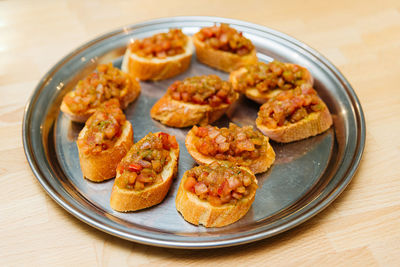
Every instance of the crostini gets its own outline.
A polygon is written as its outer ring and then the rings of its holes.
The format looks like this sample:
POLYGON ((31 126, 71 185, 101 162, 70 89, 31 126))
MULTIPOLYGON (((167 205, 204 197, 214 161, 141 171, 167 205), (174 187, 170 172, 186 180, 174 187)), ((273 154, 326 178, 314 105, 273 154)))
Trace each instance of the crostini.
POLYGON ((150 207, 161 202, 165 197, 177 172, 179 155, 179 146, 174 136, 161 132, 156 133, 150 133, 138 142, 134 144, 130 150, 117 167, 117 174, 111 195, 110 204, 114 210, 122 212, 134 211, 150 207))
POLYGON ((319 134, 329 129, 332 124, 332 118, 327 106, 318 96, 315 90, 310 87, 306 86, 304 87, 298 87, 294 89, 280 92, 279 94, 261 106, 256 121, 257 128, 274 141, 285 143, 299 140, 319 134))
POLYGON ((165 95, 155 103, 150 112, 152 118, 159 121, 165 125, 173 127, 186 127, 198 124, 205 125, 213 122, 220 118, 227 110, 238 98, 239 94, 233 90, 229 82, 224 81, 215 75, 209 75, 207 76, 198 76, 187 78, 182 81, 176 81, 169 87, 165 95))
POLYGON ((97 67, 96 71, 87 76, 86 78, 78 82, 74 90, 66 94, 63 99, 60 109, 66 115, 73 121, 83 123, 90 117, 101 104, 110 99, 114 98, 118 100, 122 109, 124 109, 139 96, 141 90, 138 81, 128 74, 123 72, 117 68, 113 67, 111 63, 107 64, 102 64, 97 67))
POLYGON ((187 36, 179 29, 170 29, 169 32, 156 34, 150 37, 135 41, 129 45, 124 56, 122 66, 122 70, 131 74, 141 80, 160 80, 169 78, 177 75, 183 72, 189 67, 194 49, 191 39, 187 36))
POLYGON ((206 227, 222 227, 234 223, 240 219, 247 213, 255 199, 256 191, 258 187, 255 175, 248 168, 236 166, 228 163, 221 163, 215 162, 209 165, 195 167, 185 172, 181 181, 176 198, 176 208, 182 215, 185 220, 196 225, 200 224, 206 227))
POLYGON ((275 160, 275 153, 272 147, 269 143, 269 139, 251 126, 240 127, 230 122, 229 128, 222 128, 214 127, 210 125, 202 127, 194 126, 188 133, 185 141, 186 147, 188 151, 198 164, 203 165, 209 164, 214 161, 226 161, 249 168, 255 174, 267 171, 275 160))
POLYGON ((133 143, 133 130, 131 125, 120 108, 119 100, 115 99, 111 99, 101 105, 91 117, 87 120, 85 125, 79 134, 77 141, 77 145, 79 153, 80 166, 84 177, 95 182, 100 182, 115 177, 116 173, 116 168, 121 159, 126 155, 133 143))
POLYGON ((220 26, 215 25, 211 27, 202 28, 198 33, 194 34, 193 38, 193 43, 196 49, 196 55, 198 60, 203 63, 212 67, 226 72, 230 72, 239 68, 245 65, 257 62, 256 50, 251 41, 243 36, 242 33, 232 28, 227 24, 222 23, 220 26))
POLYGON ((278 94, 283 90, 295 89, 295 87, 309 85, 311 88, 313 84, 313 78, 307 69, 296 64, 279 62, 275 60, 267 64, 262 62, 259 62, 242 67, 232 72, 229 79, 234 89, 239 92, 245 94, 247 98, 251 99, 261 104, 266 103, 269 99, 278 94))

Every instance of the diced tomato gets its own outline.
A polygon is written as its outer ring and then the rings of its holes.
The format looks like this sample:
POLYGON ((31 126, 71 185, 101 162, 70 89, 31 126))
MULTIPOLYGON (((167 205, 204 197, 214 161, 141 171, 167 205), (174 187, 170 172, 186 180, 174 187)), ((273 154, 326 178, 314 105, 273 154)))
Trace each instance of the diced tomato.
POLYGON ((194 187, 197 183, 196 179, 194 177, 190 176, 186 179, 184 186, 184 187, 186 190, 194 193, 195 190, 194 187))
POLYGON ((170 150, 171 146, 169 140, 169 134, 162 132, 161 131, 160 136, 162 141, 163 149, 170 150))
POLYGON ((200 137, 204 137, 208 135, 208 129, 205 127, 199 127, 198 126, 196 135, 200 137))
POLYGON ((144 168, 140 165, 135 163, 131 163, 130 165, 129 163, 128 170, 132 172, 137 172, 137 173, 139 172, 144 168))
POLYGON ((232 189, 229 186, 229 184, 225 179, 218 189, 218 194, 222 196, 224 196, 228 194, 229 194, 232 189))
POLYGON ((168 139, 168 140, 170 144, 173 149, 177 149, 178 148, 178 144, 176 140, 175 136, 170 135, 168 139))

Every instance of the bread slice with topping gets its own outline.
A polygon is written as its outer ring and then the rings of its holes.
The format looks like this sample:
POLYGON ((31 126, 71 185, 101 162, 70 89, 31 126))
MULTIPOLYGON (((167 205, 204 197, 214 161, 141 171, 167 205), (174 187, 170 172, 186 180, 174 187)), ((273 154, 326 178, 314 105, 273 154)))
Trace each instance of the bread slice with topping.
POLYGON ((150 112, 152 118, 159 121, 163 124, 168 126, 181 128, 198 124, 205 125, 213 122, 220 118, 237 99, 239 94, 233 90, 229 83, 221 80, 217 75, 209 75, 207 76, 199 76, 187 78, 182 81, 176 81, 169 87, 165 95, 155 103, 150 112))
POLYGON ((216 161, 224 162, 228 161, 237 165, 247 167, 255 174, 264 172, 268 170, 275 160, 275 153, 269 142, 269 139, 258 131, 254 130, 252 126, 248 126, 240 127, 230 122, 229 128, 221 128, 210 126, 200 127, 194 126, 188 133, 185 141, 186 147, 189 153, 199 165, 206 165, 216 161))
POLYGON ((153 206, 162 202, 168 192, 177 172, 179 155, 179 146, 176 141, 175 137, 161 132, 156 133, 150 133, 134 145, 118 166, 117 171, 117 176, 111 193, 110 206, 117 211, 124 212, 135 211, 153 206))
POLYGON ((332 118, 328 108, 324 102, 320 99, 314 89, 310 88, 305 91, 298 88, 282 92, 261 106, 256 122, 258 129, 271 139, 277 142, 287 143, 307 138, 321 133, 329 129, 332 124, 332 118))
POLYGON ((185 71, 189 67, 194 49, 193 44, 190 38, 182 33, 180 29, 172 29, 167 33, 161 33, 141 40, 137 40, 128 47, 124 56, 122 66, 122 70, 142 80, 161 80, 173 77, 185 71))
POLYGON ((118 99, 121 108, 124 109, 139 96, 141 90, 139 82, 135 78, 128 74, 123 72, 117 68, 113 67, 111 63, 107 64, 102 64, 97 67, 96 71, 87 76, 83 80, 79 81, 74 90, 66 94, 64 97, 60 107, 61 111, 73 121, 83 123, 92 115, 101 104, 111 99, 118 99))
POLYGON ((298 65, 291 63, 284 63, 275 60, 275 61, 268 63, 259 62, 242 67, 232 72, 229 79, 232 85, 235 90, 244 94, 248 98, 258 103, 262 104, 285 90, 289 90, 299 86, 307 86, 312 87, 313 83, 313 77, 307 69, 298 65))
POLYGON ((196 49, 196 55, 198 60, 203 63, 212 67, 226 72, 230 72, 239 68, 245 65, 257 62, 257 57, 255 48, 249 39, 246 38, 240 33, 226 24, 222 24, 219 26, 208 27, 202 29, 193 36, 193 43, 196 49))
POLYGON ((195 225, 202 225, 206 227, 222 227, 233 223, 245 216, 254 201, 256 193, 258 187, 256 178, 250 170, 244 167, 240 167, 224 163, 219 163, 215 162, 209 165, 195 167, 185 172, 180 184, 175 201, 177 210, 180 212, 185 220, 195 225))
POLYGON ((77 141, 78 150, 81 169, 84 177, 95 182, 101 182, 115 177, 116 173, 116 168, 121 159, 125 156, 133 144, 133 131, 131 123, 125 119, 125 116, 119 108, 119 103, 115 98, 103 104, 87 121, 84 127, 79 134, 77 141))

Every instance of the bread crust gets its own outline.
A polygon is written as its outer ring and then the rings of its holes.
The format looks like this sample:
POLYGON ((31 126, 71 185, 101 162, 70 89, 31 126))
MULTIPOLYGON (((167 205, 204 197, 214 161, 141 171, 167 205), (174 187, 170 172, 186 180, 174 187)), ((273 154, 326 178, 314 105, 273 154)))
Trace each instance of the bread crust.
MULTIPOLYGON (((230 105, 228 104, 222 104, 217 107, 212 107, 209 105, 205 105, 193 104, 175 100, 167 93, 162 98, 157 101, 150 111, 150 114, 152 118, 159 121, 163 124, 168 126, 175 127, 179 128, 186 127, 198 124, 201 125, 206 125, 212 123, 218 119, 226 112, 230 105)), ((235 101, 237 100, 239 94, 236 94, 235 101)))
MULTIPOLYGON (((96 110, 96 108, 94 108, 90 109, 83 113, 73 113, 63 99, 61 104, 60 109, 69 119, 75 122, 81 123, 85 123, 88 118, 92 115, 93 115, 96 110)), ((136 79, 131 76, 130 75, 132 82, 132 86, 126 95, 119 100, 121 108, 121 109, 125 109, 130 103, 137 99, 140 94, 141 90, 140 84, 139 83, 136 79)), ((72 98, 75 94, 74 90, 68 93, 66 94, 69 94, 72 98)))
POLYGON ((192 55, 194 50, 192 42, 188 36, 188 41, 185 48, 185 52, 181 54, 163 59, 153 58, 150 59, 138 56, 137 54, 132 53, 129 47, 127 49, 124 56, 122 65, 121 69, 126 72, 141 80, 161 80, 170 78, 175 76, 187 70, 190 65, 192 55))
MULTIPOLYGON (((101 182, 115 177, 116 173, 116 168, 121 159, 125 156, 133 144, 133 131, 131 123, 126 120, 122 127, 122 133, 121 135, 113 147, 95 154, 89 153, 87 154, 83 152, 81 148, 77 145, 78 147, 79 157, 81 169, 84 177, 94 182, 101 182)), ((79 134, 78 139, 83 139, 86 132, 87 132, 88 128, 86 125, 79 134)))
MULTIPOLYGON (((175 177, 178 169, 179 151, 179 145, 178 148, 174 149, 171 148, 170 153, 171 160, 165 165, 163 170, 161 174, 163 181, 160 183, 154 184, 144 188, 143 190, 137 191, 118 187, 116 183, 117 179, 121 176, 121 173, 117 172, 117 176, 114 183, 112 190, 110 201, 110 206, 115 210, 121 212, 126 212, 139 210, 147 208, 156 205, 163 201, 169 190, 173 180, 175 177)), ((127 157, 129 156, 131 151, 136 150, 135 145, 134 145, 131 150, 126 156, 127 157)))
POLYGON ((206 227, 222 227, 234 223, 243 217, 249 210, 255 198, 257 187, 257 180, 253 173, 248 169, 244 167, 240 167, 240 168, 250 173, 254 182, 251 186, 250 194, 236 203, 237 204, 225 204, 219 207, 213 206, 205 200, 201 200, 194 194, 184 189, 184 184, 187 178, 187 172, 185 172, 181 181, 177 194, 175 204, 176 204, 176 208, 182 215, 185 220, 195 225, 202 225, 206 227))
POLYGON ((204 42, 200 41, 194 34, 193 38, 193 43, 196 49, 196 55, 198 60, 203 63, 212 67, 226 72, 230 72, 235 70, 245 65, 255 63, 258 61, 255 48, 248 54, 243 56, 240 56, 236 54, 211 48, 205 46, 204 42))
MULTIPOLYGON (((95 110, 96 109, 90 109, 88 110, 84 113, 73 113, 69 108, 64 101, 61 104, 60 109, 70 120, 76 122, 81 123, 85 123, 90 116, 94 114, 95 110)), ((67 94, 70 94, 72 96, 76 95, 74 91, 72 91, 67 94)))
POLYGON ((295 123, 292 123, 286 126, 282 126, 274 129, 271 129, 266 126, 262 124, 262 118, 257 116, 256 123, 257 126, 260 131, 271 139, 277 142, 286 143, 296 141, 317 135, 327 130, 331 127, 332 123, 332 118, 328 108, 325 103, 321 99, 321 104, 323 107, 322 111, 310 113, 307 117, 295 123))
MULTIPOLYGON (((210 164, 215 161, 224 162, 223 160, 218 160, 213 157, 204 155, 199 152, 196 147, 195 144, 197 138, 194 133, 192 128, 188 133, 185 140, 185 144, 187 149, 189 153, 195 160, 199 165, 205 165, 210 164)), ((253 161, 249 166, 244 166, 246 167, 255 174, 264 172, 268 170, 275 160, 275 153, 272 147, 268 141, 268 137, 264 136, 267 142, 267 153, 263 155, 258 159, 253 161)))
MULTIPOLYGON (((258 89, 254 87, 250 87, 252 88, 246 88, 242 93, 248 98, 260 104, 262 104, 266 102, 270 99, 274 97, 284 90, 278 89, 272 90, 265 93, 260 93, 258 89)), ((243 74, 247 72, 246 68, 243 67, 234 71, 230 74, 229 80, 232 84, 233 88, 238 91, 238 77, 243 74)), ((305 76, 308 84, 312 87, 314 80, 312 76, 308 70, 306 68, 299 66, 300 67, 304 70, 305 70, 305 76)), ((297 64, 287 63, 283 63, 287 66, 294 66, 297 64)))

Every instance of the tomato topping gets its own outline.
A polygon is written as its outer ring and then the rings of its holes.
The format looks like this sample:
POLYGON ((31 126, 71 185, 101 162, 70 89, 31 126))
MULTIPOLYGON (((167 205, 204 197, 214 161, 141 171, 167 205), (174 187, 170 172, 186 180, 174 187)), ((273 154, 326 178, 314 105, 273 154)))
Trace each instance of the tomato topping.
POLYGON ((120 136, 122 132, 122 126, 125 122, 126 118, 119 106, 119 101, 116 99, 112 99, 102 104, 94 114, 87 120, 86 124, 87 130, 83 138, 77 140, 79 146, 85 154, 91 153, 94 154, 99 153, 111 147, 113 147, 120 136))
POLYGON ((313 112, 318 112, 322 110, 324 106, 316 91, 308 86, 301 86, 303 87, 298 87, 292 90, 284 91, 279 94, 275 97, 271 99, 266 103, 262 105, 258 113, 258 117, 262 119, 262 124, 263 124, 270 128, 275 128, 287 125, 291 123, 295 123, 303 119, 313 112))
POLYGON ((129 171, 133 172, 137 172, 137 173, 141 171, 143 168, 142 166, 138 164, 132 163, 133 164, 129 164, 128 169, 129 171))
POLYGON ((135 40, 130 46, 131 51, 136 54, 142 57, 151 58, 156 58, 163 59, 167 57, 181 54, 185 52, 185 47, 188 41, 188 37, 179 29, 170 29, 169 32, 156 34, 150 37, 139 40, 135 40))
POLYGON ((189 176, 186 180, 184 186, 184 188, 188 191, 195 192, 194 186, 198 183, 197 182, 195 178, 191 176, 189 176))
POLYGON ((198 166, 186 172, 187 177, 184 185, 184 189, 198 196, 200 199, 208 201, 212 206, 220 206, 226 203, 230 203, 233 204, 245 197, 249 195, 250 191, 257 188, 257 184, 253 179, 251 174, 229 163, 223 164, 215 162, 209 165, 198 166))
POLYGON ((161 174, 165 166, 171 159, 170 150, 178 148, 178 144, 176 141, 175 137, 165 133, 156 134, 150 133, 147 136, 134 145, 123 160, 118 165, 117 169, 121 170, 119 179, 116 182, 119 187, 135 190, 141 190, 151 185, 161 182, 162 180, 161 174))
POLYGON ((248 126, 240 127, 232 123, 231 123, 228 128, 220 128, 207 125, 209 126, 200 127, 194 126, 192 130, 194 134, 197 138, 194 139, 194 145, 199 152, 204 155, 214 157, 218 160, 223 160, 235 163, 240 165, 247 166, 253 162, 257 158, 267 153, 268 140, 258 131, 254 130, 252 126, 248 126))
POLYGON ((231 27, 227 24, 222 23, 220 26, 215 25, 211 27, 202 28, 199 32, 194 35, 201 41, 204 42, 206 46, 218 50, 220 50, 240 55, 241 56, 248 54, 254 49, 254 46, 249 39, 245 38, 242 33, 231 27))
POLYGON ((306 69, 298 65, 289 65, 275 60, 269 63, 257 62, 257 63, 245 66, 246 72, 242 73, 236 78, 238 82, 236 86, 235 90, 243 92, 249 88, 256 88, 261 93, 265 93, 271 90, 279 89, 284 90, 294 89, 294 88, 303 84, 309 84, 310 82, 306 69))
POLYGON ((222 80, 216 75, 205 75, 201 76, 198 76, 187 78, 182 81, 176 81, 168 88, 168 92, 171 97, 176 100, 191 103, 203 105, 207 104, 213 106, 211 107, 216 107, 222 104, 230 104, 234 102, 237 98, 237 94, 232 88, 230 83, 222 80))
POLYGON ((78 82, 73 95, 67 94, 63 100, 72 112, 77 114, 84 113, 90 109, 96 108, 109 99, 116 99, 121 101, 129 95, 132 88, 137 82, 131 78, 131 76, 121 71, 117 68, 114 68, 111 63, 107 64, 100 64, 97 68, 96 72, 91 73, 84 79, 78 82))

